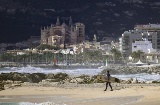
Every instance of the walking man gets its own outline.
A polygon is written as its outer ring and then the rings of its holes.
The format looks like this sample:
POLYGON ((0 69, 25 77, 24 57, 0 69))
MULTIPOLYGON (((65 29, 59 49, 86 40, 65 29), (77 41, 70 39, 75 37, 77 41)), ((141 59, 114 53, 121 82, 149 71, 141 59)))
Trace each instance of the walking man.
POLYGON ((107 75, 105 76, 107 76, 106 87, 104 91, 106 91, 108 86, 109 85, 111 89, 111 91, 113 91, 110 80, 111 77, 109 71, 107 71, 107 75))

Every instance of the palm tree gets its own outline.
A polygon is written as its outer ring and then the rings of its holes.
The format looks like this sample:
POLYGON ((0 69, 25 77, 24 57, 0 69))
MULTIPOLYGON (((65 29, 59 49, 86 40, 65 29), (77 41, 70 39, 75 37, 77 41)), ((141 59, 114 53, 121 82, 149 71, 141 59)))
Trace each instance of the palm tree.
POLYGON ((12 61, 13 58, 15 58, 13 54, 7 53, 2 53, 4 54, 0 55, 0 60, 3 61, 12 61))
POLYGON ((120 60, 122 56, 121 52, 115 48, 114 48, 109 51, 112 53, 114 61, 114 63, 118 60, 120 60))
POLYGON ((132 60, 139 59, 140 60, 141 55, 145 53, 139 50, 137 51, 132 52, 131 57, 134 59, 132 60))

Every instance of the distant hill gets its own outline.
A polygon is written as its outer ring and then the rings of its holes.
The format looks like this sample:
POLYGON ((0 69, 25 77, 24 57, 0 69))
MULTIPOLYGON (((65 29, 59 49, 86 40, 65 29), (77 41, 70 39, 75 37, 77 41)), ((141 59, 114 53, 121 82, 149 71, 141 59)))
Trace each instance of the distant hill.
POLYGON ((25 40, 32 36, 40 36, 40 28, 44 26, 50 26, 51 23, 55 23, 57 16, 60 16, 61 22, 68 22, 68 17, 72 15, 73 22, 83 22, 86 26, 86 35, 88 35, 91 41, 95 33, 101 41, 103 36, 116 38, 120 36, 126 30, 133 29, 134 25, 139 24, 160 23, 160 2, 155 2, 152 0, 95 0, 0 0, 0 43, 5 42, 15 42, 25 40))

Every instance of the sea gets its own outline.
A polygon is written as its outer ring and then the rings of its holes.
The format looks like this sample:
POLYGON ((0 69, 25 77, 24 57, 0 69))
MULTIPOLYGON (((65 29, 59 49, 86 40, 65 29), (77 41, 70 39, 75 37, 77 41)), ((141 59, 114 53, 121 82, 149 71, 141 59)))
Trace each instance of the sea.
MULTIPOLYGON (((25 66, 27 67, 10 67, 0 68, 0 73, 8 73, 12 72, 25 73, 46 73, 44 74, 53 73, 60 73, 58 72, 66 73, 73 76, 79 76, 83 74, 93 76, 91 75, 96 75, 101 73, 102 69, 95 68, 95 69, 84 68, 68 69, 61 69, 45 68, 35 67, 29 66, 25 66)), ((158 74, 153 74, 155 73, 150 74, 144 73, 140 73, 142 74, 124 74, 114 75, 110 74, 114 77, 116 77, 123 80, 126 80, 131 78, 136 79, 140 81, 160 81, 160 75, 158 74)), ((14 102, 0 102, 0 105, 68 105, 63 103, 59 104, 52 102, 33 103, 29 102, 22 102, 18 103, 14 102)), ((66 99, 68 98, 63 96, 60 97, 59 95, 59 99, 62 98, 63 98, 62 100, 68 100, 70 99, 66 99)), ((2 97, 0 97, 0 98, 4 98, 2 97)), ((53 97, 52 98, 53 100, 53 97)))
MULTIPOLYGON (((10 67, 0 68, 0 73, 8 73, 12 72, 25 73, 31 73, 29 74, 36 73, 42 73, 46 74, 53 73, 53 74, 61 72, 64 73, 66 73, 72 76, 77 76, 84 75, 82 74, 93 76, 91 75, 96 75, 100 74, 103 69, 94 68, 96 69, 90 68, 92 69, 86 68, 87 69, 83 68, 69 69, 59 69, 47 68, 33 67, 29 65, 25 67, 10 67)), ((123 80, 126 80, 131 78, 136 79, 142 81, 160 81, 160 76, 159 74, 151 73, 153 74, 141 73, 139 74, 124 74, 114 75, 110 74, 114 77, 116 77, 123 80)))

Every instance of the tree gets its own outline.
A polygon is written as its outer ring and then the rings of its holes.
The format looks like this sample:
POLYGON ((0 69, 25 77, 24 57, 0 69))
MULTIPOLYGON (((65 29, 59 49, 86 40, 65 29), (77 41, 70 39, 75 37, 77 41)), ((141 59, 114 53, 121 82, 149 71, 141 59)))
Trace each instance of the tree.
POLYGON ((112 53, 114 61, 114 63, 119 60, 121 60, 122 55, 120 51, 115 48, 114 48, 109 51, 112 53))
POLYGON ((36 48, 39 50, 43 50, 47 49, 51 50, 55 49, 53 50, 59 50, 59 47, 47 45, 48 44, 42 44, 36 48))
POLYGON ((3 61, 12 61, 13 58, 15 58, 13 54, 8 53, 4 53, 0 56, 0 60, 3 61))
POLYGON ((95 51, 89 50, 88 50, 83 53, 84 57, 85 62, 86 61, 91 61, 89 60, 96 62, 102 61, 104 57, 102 55, 102 51, 100 50, 95 50, 97 51, 93 50, 95 51))
POLYGON ((136 58, 140 59, 141 55, 145 53, 139 50, 137 51, 132 52, 131 56, 135 61, 136 58))

